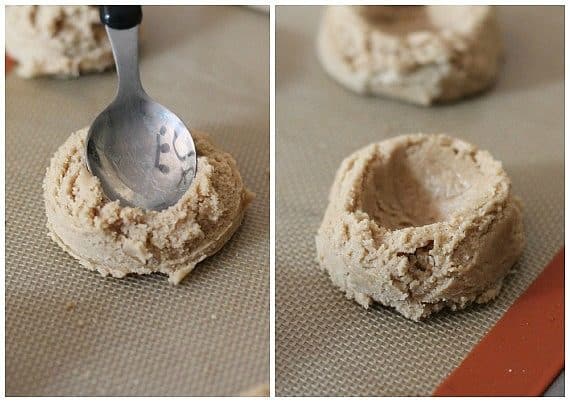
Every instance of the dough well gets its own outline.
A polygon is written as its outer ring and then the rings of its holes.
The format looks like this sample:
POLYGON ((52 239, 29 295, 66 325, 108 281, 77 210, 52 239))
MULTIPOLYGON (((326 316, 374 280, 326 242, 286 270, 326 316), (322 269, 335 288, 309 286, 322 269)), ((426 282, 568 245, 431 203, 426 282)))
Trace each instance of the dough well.
POLYGON ((144 274, 159 272, 168 275, 170 283, 178 283, 202 260, 218 251, 230 238, 242 222, 245 209, 254 196, 244 186, 235 161, 229 154, 217 149, 203 133, 193 131, 198 157, 197 173, 187 192, 173 207, 160 211, 149 211, 138 208, 122 207, 118 201, 111 201, 105 198, 99 180, 88 171, 84 159, 85 140, 88 132, 87 127, 72 134, 54 155, 47 170, 43 185, 49 235, 59 245, 88 269, 119 278, 131 273, 144 274))
POLYGON ((445 307, 461 309, 473 302, 484 303, 496 297, 500 290, 503 279, 522 252, 524 245, 521 204, 511 193, 511 182, 500 164, 487 152, 463 141, 446 136, 417 134, 397 137, 363 148, 343 161, 333 184, 326 213, 316 238, 318 258, 321 267, 329 273, 334 283, 365 308, 375 301, 394 308, 409 319, 419 320, 445 307))

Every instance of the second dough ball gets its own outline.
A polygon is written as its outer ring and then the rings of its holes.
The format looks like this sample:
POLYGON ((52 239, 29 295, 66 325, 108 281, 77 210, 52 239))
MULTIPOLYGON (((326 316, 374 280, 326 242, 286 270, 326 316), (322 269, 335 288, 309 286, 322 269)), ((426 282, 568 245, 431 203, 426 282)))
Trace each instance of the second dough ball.
POLYGON ((61 77, 72 77, 89 72, 100 72, 114 65, 112 50, 104 28, 100 21, 97 7, 84 5, 76 6, 37 6, 11 6, 6 8, 6 51, 18 63, 16 71, 20 76, 27 78, 46 75, 53 75, 61 77))
POLYGON ((455 100, 481 91, 487 88, 495 81, 499 68, 501 52, 501 42, 494 8, 489 6, 332 6, 327 9, 321 24, 318 40, 318 54, 324 69, 336 80, 346 87, 360 94, 382 95, 424 105, 455 100))

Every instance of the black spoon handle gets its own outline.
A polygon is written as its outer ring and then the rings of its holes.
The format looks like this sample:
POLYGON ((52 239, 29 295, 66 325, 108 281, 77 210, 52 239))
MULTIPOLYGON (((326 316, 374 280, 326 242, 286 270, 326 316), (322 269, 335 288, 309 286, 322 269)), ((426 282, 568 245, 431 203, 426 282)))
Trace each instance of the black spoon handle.
POLYGON ((101 22, 111 28, 120 30, 133 28, 141 23, 142 19, 142 6, 113 6, 105 5, 100 7, 100 16, 101 22))

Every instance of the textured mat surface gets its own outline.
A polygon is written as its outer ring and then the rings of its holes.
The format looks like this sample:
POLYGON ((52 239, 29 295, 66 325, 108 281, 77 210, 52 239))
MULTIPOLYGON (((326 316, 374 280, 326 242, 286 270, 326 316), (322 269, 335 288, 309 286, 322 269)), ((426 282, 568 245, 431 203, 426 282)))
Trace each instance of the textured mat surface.
POLYGON ((10 73, 6 81, 7 205, 6 220, 6 394, 11 395, 218 395, 237 394, 269 380, 269 85, 268 81, 269 21, 266 15, 241 7, 145 7, 142 29, 141 76, 148 93, 180 115, 189 125, 207 131, 218 145, 234 155, 246 184, 258 196, 248 210, 242 227, 217 255, 203 262, 178 286, 169 285, 165 276, 155 275, 120 280, 102 277, 83 268, 47 238, 41 183, 50 158, 71 132, 88 125, 112 98, 115 92, 115 74, 111 72, 68 81, 45 79, 25 81, 10 73))
POLYGON ((496 87, 482 96, 451 105, 422 108, 384 99, 361 97, 345 90, 326 76, 315 55, 315 40, 321 9, 317 7, 281 7, 277 8, 276 55, 277 151, 276 382, 276 395, 428 395, 439 384, 537 276, 564 243, 564 14, 562 7, 509 7, 498 10, 506 51, 505 64, 496 87), (509 277, 499 298, 489 305, 473 307, 458 313, 444 312, 421 324, 410 322, 388 308, 376 307, 367 311, 345 297, 317 267, 314 238, 326 207, 328 192, 336 170, 343 158, 358 148, 394 135, 421 132, 446 132, 477 144, 502 161, 513 182, 513 191, 522 198, 525 206, 525 225, 528 243, 515 274, 509 277))

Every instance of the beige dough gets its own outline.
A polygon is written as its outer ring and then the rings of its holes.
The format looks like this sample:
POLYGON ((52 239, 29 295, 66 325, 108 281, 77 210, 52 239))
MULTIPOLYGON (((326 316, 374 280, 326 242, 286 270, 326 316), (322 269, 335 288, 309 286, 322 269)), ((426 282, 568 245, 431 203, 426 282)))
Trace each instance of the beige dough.
POLYGON ((270 395, 270 391, 269 384, 260 384, 256 386, 246 390, 247 391, 241 392, 239 396, 244 397, 269 397, 270 395))
POLYGON ((254 196, 244 186, 235 161, 230 155, 217 149, 203 133, 193 131, 198 157, 197 174, 186 194, 174 206, 162 211, 149 211, 128 207, 121 207, 118 201, 111 202, 104 197, 99 180, 87 170, 84 159, 84 147, 88 129, 84 128, 72 134, 57 151, 52 159, 44 180, 44 194, 48 228, 50 237, 84 266, 91 270, 96 270, 105 276, 123 277, 129 273, 144 274, 159 272, 169 275, 169 282, 178 283, 202 260, 218 251, 230 238, 240 225, 246 208, 254 196))
POLYGON ((479 92, 487 88, 494 82, 498 72, 501 52, 501 42, 494 9, 490 6, 329 6, 324 14, 318 37, 318 54, 324 68, 333 78, 346 87, 360 94, 383 95, 423 105, 453 100, 479 92))
POLYGON ((374 301, 392 307, 409 319, 420 320, 443 308, 462 309, 472 302, 484 303, 496 297, 501 288, 503 279, 521 254, 524 246, 521 203, 511 194, 511 182, 501 165, 489 153, 463 141, 446 136, 417 134, 400 136, 368 146, 352 154, 342 162, 329 195, 329 204, 316 238, 318 260, 322 268, 328 272, 334 284, 366 308, 374 301))
POLYGON ((32 6, 7 6, 6 11, 6 50, 9 55, 18 62, 16 69, 17 74, 23 77, 28 78, 44 75, 69 76, 77 76, 82 73, 102 71, 114 65, 112 50, 104 28, 100 21, 97 7, 84 5, 76 6, 60 6, 34 5, 32 6))

